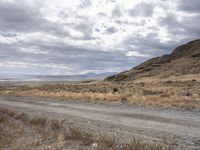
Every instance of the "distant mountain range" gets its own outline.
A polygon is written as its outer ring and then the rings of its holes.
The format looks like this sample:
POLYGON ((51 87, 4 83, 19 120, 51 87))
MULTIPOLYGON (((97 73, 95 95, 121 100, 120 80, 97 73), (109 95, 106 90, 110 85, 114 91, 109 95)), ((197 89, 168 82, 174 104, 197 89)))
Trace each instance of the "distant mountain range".
POLYGON ((108 72, 99 74, 91 73, 76 75, 42 75, 34 76, 38 79, 53 79, 51 80, 55 79, 59 79, 57 80, 61 79, 63 82, 63 80, 70 81, 74 81, 89 80, 99 80, 103 79, 108 76, 116 74, 116 72, 108 72))
POLYGON ((110 76, 116 74, 116 72, 108 72, 99 74, 91 73, 76 75, 21 75, 13 76, 15 75, 10 76, 6 76, 6 78, 4 75, 0 76, 0 80, 4 80, 5 82, 5 80, 14 81, 75 81, 92 80, 101 80, 107 77, 108 76, 110 76))

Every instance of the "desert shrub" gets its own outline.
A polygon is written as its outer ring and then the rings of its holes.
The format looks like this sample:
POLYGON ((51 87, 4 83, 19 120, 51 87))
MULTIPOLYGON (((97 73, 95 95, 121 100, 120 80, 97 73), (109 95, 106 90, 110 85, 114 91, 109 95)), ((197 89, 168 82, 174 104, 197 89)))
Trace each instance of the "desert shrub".
POLYGON ((137 138, 133 138, 130 142, 123 145, 123 148, 127 150, 171 150, 173 149, 172 146, 169 146, 163 143, 149 143, 151 142, 147 143, 142 140, 143 139, 137 138))
POLYGON ((102 144, 103 147, 111 148, 115 148, 116 146, 116 142, 117 144, 116 139, 114 136, 110 135, 111 136, 104 134, 106 135, 102 135, 102 133, 99 137, 98 142, 102 144))
POLYGON ((56 130, 61 130, 64 126, 64 124, 66 120, 58 121, 60 120, 51 120, 49 123, 51 127, 51 129, 56 130))
POLYGON ((121 102, 123 103, 127 103, 128 101, 126 97, 122 97, 121 102))
POLYGON ((31 118, 30 121, 31 124, 37 126, 42 126, 43 127, 47 125, 47 118, 43 117, 33 117, 35 118, 31 118))
POLYGON ((21 120, 22 120, 22 121, 27 123, 28 121, 29 123, 30 119, 28 115, 24 113, 22 113, 16 118, 21 120))
POLYGON ((81 140, 85 145, 89 145, 93 143, 93 138, 91 133, 86 131, 84 131, 77 127, 73 127, 69 126, 69 130, 71 135, 70 136, 71 139, 77 140, 81 140))
POLYGON ((115 93, 119 91, 118 90, 117 88, 113 88, 113 92, 115 93))
POLYGON ((8 119, 4 114, 0 113, 0 123, 2 123, 6 121, 8 119))

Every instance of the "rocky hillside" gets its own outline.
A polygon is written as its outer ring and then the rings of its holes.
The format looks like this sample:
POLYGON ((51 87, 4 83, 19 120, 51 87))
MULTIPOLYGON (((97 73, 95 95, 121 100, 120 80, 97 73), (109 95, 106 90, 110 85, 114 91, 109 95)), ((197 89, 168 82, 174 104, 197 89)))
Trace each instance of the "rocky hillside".
POLYGON ((200 73, 200 39, 197 40, 193 41, 192 41, 184 45, 177 47, 170 55, 166 55, 159 57, 153 58, 135 67, 130 70, 122 72, 116 75, 111 76, 106 78, 105 81, 128 81, 144 77, 157 76, 161 77, 162 78, 166 78, 172 75, 176 76, 188 74, 195 74, 200 73))

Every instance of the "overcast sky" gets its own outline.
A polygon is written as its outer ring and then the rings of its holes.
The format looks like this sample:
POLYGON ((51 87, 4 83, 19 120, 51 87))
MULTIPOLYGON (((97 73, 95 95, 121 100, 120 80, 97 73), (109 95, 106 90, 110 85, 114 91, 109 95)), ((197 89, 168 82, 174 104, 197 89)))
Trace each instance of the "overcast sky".
POLYGON ((194 39, 200 38, 200 0, 0 0, 0 74, 50 74, 54 75, 61 74, 79 74, 91 72, 97 73, 108 72, 117 72, 131 68, 147 59, 169 53, 177 46, 194 39))

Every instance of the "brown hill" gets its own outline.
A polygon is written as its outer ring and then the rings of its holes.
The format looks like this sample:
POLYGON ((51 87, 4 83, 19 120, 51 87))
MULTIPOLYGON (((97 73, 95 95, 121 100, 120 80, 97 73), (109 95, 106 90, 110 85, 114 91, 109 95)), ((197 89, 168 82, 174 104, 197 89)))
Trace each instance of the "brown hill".
POLYGON ((188 74, 195 74, 200 73, 200 39, 197 40, 193 41, 192 41, 184 45, 178 47, 174 50, 172 54, 159 57, 153 58, 135 67, 130 70, 122 72, 116 75, 111 76, 106 78, 105 81, 128 81, 144 77, 158 76, 162 78, 168 77, 174 75, 172 76, 176 76, 188 74))

